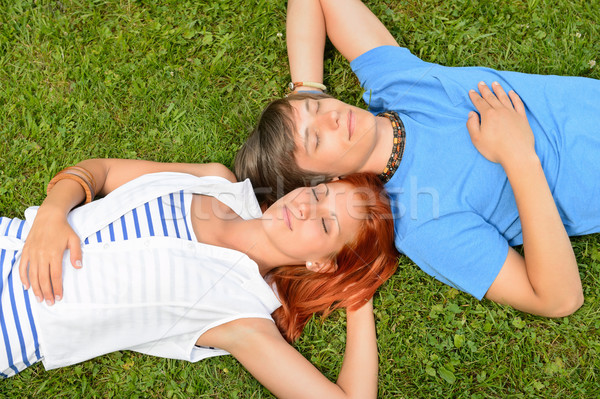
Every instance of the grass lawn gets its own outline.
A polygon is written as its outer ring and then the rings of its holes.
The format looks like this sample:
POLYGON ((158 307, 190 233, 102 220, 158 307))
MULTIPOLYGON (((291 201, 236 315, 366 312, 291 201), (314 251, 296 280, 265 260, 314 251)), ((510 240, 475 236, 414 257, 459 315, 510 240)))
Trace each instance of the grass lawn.
MULTIPOLYGON (((27 206, 42 202, 47 181, 62 168, 88 157, 127 157, 162 161, 221 162, 229 166, 267 100, 284 95, 289 78, 285 48, 285 1, 117 0, 0 0, 0 215, 20 217, 27 206)), ((398 272, 379 292, 375 300, 380 353, 380 398, 503 398, 507 397, 595 398, 600 397, 600 234, 573 239, 587 303, 571 317, 550 320, 524 314, 486 301, 481 302, 433 280, 404 258, 398 272)), ((367 2, 402 44, 425 60, 451 66, 478 65, 534 73, 600 77, 600 2, 596 0, 513 0, 499 1, 375 0, 367 2)), ((0 384, 0 397, 55 397, 258 398, 271 397, 232 357, 214 358, 194 364, 125 352, 112 354, 71 367, 46 372, 39 364, 0 384)), ((345 318, 341 311, 325 321, 312 321, 296 347, 331 379, 335 379, 341 363, 345 339, 345 318)), ((333 95, 353 104, 361 104, 358 82, 340 55, 328 47, 325 80, 333 95)))

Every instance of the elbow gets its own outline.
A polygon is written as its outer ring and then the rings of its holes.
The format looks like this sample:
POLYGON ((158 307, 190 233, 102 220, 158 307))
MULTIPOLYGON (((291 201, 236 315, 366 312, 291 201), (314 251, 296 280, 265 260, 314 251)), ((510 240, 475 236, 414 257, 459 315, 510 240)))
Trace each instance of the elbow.
POLYGON ((566 317, 572 314, 576 311, 583 305, 584 301, 583 291, 579 290, 578 292, 561 301, 554 306, 550 310, 549 308, 546 316, 554 318, 566 317))

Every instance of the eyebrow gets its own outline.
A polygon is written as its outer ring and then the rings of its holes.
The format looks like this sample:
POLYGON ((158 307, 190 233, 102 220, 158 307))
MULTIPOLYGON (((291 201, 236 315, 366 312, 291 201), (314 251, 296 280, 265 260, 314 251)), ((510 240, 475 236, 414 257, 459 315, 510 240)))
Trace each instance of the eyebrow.
MULTIPOLYGON (((308 127, 306 127, 304 131, 304 140, 305 153, 308 154, 309 147, 308 144, 308 140, 309 136, 308 127)), ((309 105, 308 100, 307 98, 304 102, 306 112, 308 113, 309 111, 309 105)))

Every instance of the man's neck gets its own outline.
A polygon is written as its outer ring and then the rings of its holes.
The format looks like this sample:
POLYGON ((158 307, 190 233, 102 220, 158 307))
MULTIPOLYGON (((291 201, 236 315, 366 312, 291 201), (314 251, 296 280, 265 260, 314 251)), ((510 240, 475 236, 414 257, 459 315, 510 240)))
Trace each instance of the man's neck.
POLYGON ((390 120, 386 117, 375 117, 375 124, 377 136, 375 146, 370 157, 362 170, 361 171, 381 174, 385 168, 391 155, 393 147, 393 128, 390 120))

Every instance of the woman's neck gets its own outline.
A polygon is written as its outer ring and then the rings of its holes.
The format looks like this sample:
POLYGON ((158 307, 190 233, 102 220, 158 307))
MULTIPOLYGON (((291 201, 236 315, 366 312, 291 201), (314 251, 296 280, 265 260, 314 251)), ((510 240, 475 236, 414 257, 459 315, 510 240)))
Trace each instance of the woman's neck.
POLYGON ((240 218, 222 221, 224 234, 211 235, 201 242, 234 250, 244 253, 257 264, 261 275, 263 276, 276 267, 290 263, 288 258, 274 249, 262 228, 262 220, 258 219, 244 220, 240 218))
POLYGON ((195 195, 192 204, 191 216, 193 229, 197 239, 201 243, 235 250, 244 253, 258 264, 259 270, 263 276, 276 266, 290 264, 290 260, 274 248, 264 231, 262 219, 244 220, 226 205, 212 196, 195 195))

